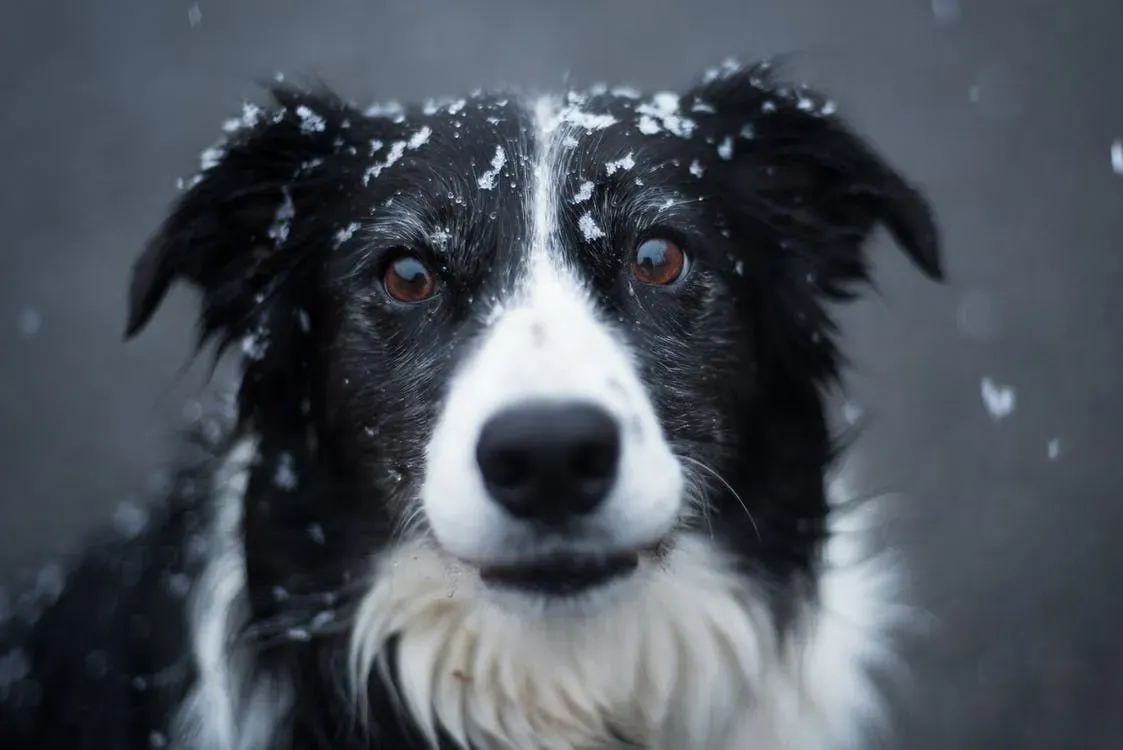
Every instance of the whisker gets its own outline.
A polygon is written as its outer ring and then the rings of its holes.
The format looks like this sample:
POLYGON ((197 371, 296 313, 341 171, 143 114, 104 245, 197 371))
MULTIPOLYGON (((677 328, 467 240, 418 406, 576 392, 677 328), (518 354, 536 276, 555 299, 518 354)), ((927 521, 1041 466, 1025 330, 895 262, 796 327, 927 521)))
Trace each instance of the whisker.
POLYGON ((709 474, 728 490, 741 506, 749 519, 754 529, 758 541, 764 542, 758 525, 752 514, 743 500, 733 487, 714 469, 703 462, 690 456, 681 456, 682 459, 696 466, 709 474))

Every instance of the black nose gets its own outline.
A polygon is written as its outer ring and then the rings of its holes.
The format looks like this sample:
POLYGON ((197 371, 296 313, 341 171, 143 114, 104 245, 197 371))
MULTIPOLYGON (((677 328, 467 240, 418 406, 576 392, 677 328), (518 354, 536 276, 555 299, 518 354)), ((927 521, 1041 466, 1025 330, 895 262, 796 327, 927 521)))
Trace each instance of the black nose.
POLYGON ((620 451, 620 428, 614 417, 603 409, 586 403, 549 402, 524 404, 501 411, 486 422, 477 443, 476 456, 486 487, 494 499, 516 517, 557 524, 576 515, 591 513, 604 499, 614 483, 620 451))

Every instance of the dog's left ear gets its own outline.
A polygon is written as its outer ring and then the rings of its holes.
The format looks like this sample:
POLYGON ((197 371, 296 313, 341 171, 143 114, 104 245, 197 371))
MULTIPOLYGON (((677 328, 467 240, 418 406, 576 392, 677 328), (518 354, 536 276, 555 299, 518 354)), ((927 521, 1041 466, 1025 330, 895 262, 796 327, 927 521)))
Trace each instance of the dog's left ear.
POLYGON ((768 63, 751 66, 728 65, 711 73, 684 98, 684 107, 707 112, 710 123, 705 129, 713 138, 720 159, 729 163, 711 172, 723 182, 721 194, 732 196, 744 217, 766 225, 799 252, 817 278, 820 289, 832 296, 848 297, 847 284, 867 278, 862 245, 877 226, 884 225, 911 261, 932 279, 943 279, 938 232, 928 200, 834 115, 834 104, 803 88, 787 87, 773 82, 768 63))

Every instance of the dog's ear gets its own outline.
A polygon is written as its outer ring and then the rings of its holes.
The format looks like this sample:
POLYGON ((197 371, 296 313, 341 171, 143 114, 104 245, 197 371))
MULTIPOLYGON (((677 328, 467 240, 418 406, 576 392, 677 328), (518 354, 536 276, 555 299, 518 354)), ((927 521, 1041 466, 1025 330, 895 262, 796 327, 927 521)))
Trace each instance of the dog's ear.
POLYGON ((943 276, 937 227, 927 199, 834 115, 834 105, 813 92, 774 83, 768 62, 749 67, 730 64, 709 73, 687 96, 685 105, 710 113, 708 130, 720 155, 714 177, 723 181, 721 192, 739 203, 734 215, 757 225, 750 231, 759 231, 762 223, 784 240, 784 246, 800 257, 800 265, 826 295, 842 298, 851 296, 848 285, 868 278, 862 245, 876 227, 883 224, 913 263, 934 280, 943 276))
POLYGON ((270 87, 276 106, 267 109, 246 105, 242 117, 226 123, 227 137, 202 155, 203 171, 193 179, 133 267, 126 337, 132 337, 146 325, 173 283, 183 280, 197 288, 202 296, 199 326, 200 344, 214 337, 220 338, 220 349, 234 339, 251 334, 262 306, 324 244, 314 235, 321 223, 310 221, 322 208, 326 188, 318 166, 335 158, 342 166, 338 176, 357 160, 341 158, 341 130, 349 128, 356 113, 344 102, 327 93, 308 92, 281 85, 270 87))

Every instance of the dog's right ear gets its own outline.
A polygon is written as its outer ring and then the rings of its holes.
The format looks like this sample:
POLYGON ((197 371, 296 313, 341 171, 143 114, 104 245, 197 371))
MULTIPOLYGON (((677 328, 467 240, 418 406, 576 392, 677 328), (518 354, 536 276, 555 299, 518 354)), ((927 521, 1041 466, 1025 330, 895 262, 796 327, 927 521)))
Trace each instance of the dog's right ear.
POLYGON ((200 345, 217 336, 221 347, 250 331, 267 300, 331 241, 315 236, 321 223, 309 220, 325 211, 324 163, 343 183, 358 166, 347 130, 365 118, 348 104, 328 93, 312 93, 281 85, 270 87, 276 106, 266 110, 246 104, 242 117, 227 124, 228 139, 203 153, 203 170, 193 181, 133 266, 126 337, 131 338, 146 325, 173 283, 183 279, 203 294, 198 333, 200 345))

